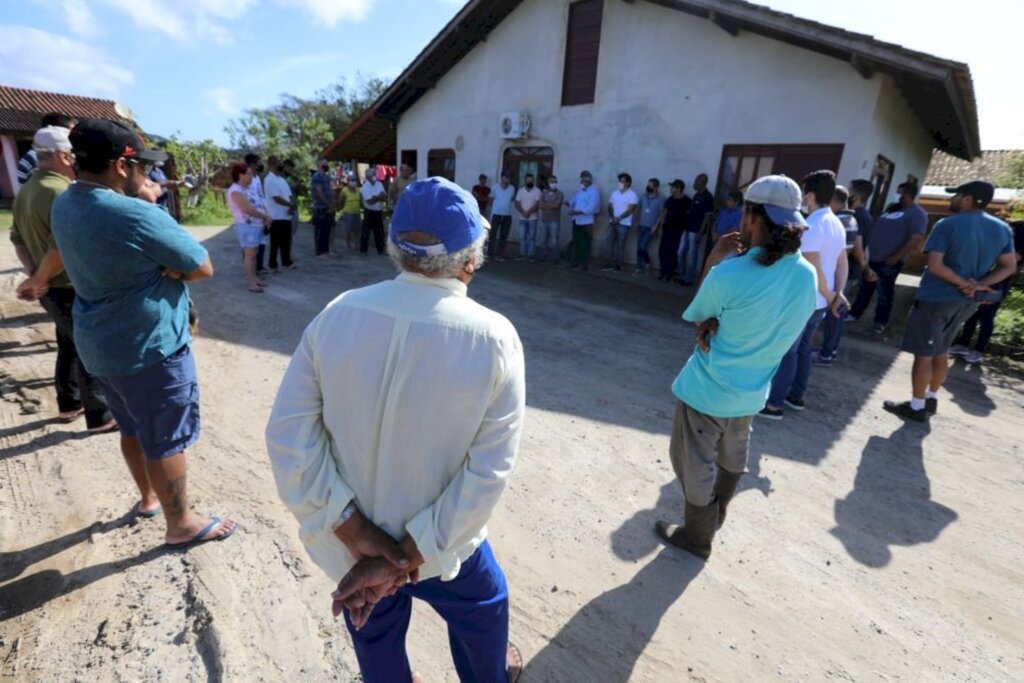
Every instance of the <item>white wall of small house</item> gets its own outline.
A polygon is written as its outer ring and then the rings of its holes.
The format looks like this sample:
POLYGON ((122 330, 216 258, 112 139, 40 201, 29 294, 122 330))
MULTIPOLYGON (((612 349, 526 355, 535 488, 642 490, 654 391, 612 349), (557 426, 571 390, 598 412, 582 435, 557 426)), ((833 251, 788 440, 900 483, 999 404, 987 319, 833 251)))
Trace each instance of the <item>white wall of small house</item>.
MULTIPOLYGON (((706 172, 715 185, 724 144, 845 144, 838 176, 842 182, 868 174, 878 153, 896 161, 897 179, 911 171, 923 178, 931 145, 886 75, 863 79, 848 63, 745 32, 734 38, 710 22, 646 2, 605 1, 595 103, 562 108, 561 99, 569 0, 527 0, 400 118, 397 133, 398 150, 418 150, 418 175, 425 178, 429 148, 456 148, 456 182, 469 188, 482 172, 495 179, 508 146, 552 146, 556 173, 570 197, 581 169, 591 170, 606 202, 620 171, 631 172, 638 192, 648 177, 660 177, 663 187, 676 176, 686 180, 688 194, 695 174, 706 172), (529 114, 533 123, 529 139, 516 142, 502 140, 499 127, 501 113, 518 110, 529 114)), ((608 226, 603 219, 597 226, 594 256, 602 255, 608 226)), ((564 218, 563 242, 569 238, 568 219, 564 218)))

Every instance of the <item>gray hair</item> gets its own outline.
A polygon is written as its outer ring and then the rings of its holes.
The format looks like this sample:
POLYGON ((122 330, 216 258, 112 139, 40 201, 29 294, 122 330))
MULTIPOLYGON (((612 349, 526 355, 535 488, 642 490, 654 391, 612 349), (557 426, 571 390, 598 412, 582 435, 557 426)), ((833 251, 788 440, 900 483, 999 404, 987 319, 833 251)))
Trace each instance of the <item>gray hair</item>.
MULTIPOLYGON (((475 242, 457 252, 420 257, 403 251, 392 240, 387 241, 388 254, 398 270, 420 273, 432 278, 454 278, 461 274, 468 263, 472 265, 474 270, 479 270, 485 262, 484 247, 486 237, 482 237, 475 242)), ((442 243, 438 239, 420 232, 405 232, 398 235, 399 239, 422 246, 430 246, 442 243)))

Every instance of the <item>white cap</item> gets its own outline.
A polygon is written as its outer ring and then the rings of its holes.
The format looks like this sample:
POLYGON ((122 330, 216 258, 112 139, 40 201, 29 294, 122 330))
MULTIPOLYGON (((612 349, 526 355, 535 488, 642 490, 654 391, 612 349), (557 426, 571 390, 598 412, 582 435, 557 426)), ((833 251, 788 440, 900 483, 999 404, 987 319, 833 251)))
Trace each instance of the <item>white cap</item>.
POLYGON ((33 149, 38 152, 41 151, 47 151, 52 152, 57 151, 72 152, 72 146, 69 140, 70 129, 57 126, 48 126, 37 130, 33 139, 33 149))
POLYGON ((758 179, 748 186, 744 193, 744 201, 764 206, 765 210, 772 222, 781 225, 795 225, 806 226, 806 222, 800 211, 802 200, 801 190, 795 181, 783 175, 769 175, 758 179))

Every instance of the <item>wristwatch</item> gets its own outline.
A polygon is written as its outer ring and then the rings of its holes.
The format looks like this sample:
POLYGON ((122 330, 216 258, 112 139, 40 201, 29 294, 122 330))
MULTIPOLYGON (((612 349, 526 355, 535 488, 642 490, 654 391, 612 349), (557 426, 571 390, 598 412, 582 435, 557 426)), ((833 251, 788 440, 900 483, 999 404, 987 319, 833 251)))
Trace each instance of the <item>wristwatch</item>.
POLYGON ((350 519, 358 510, 358 506, 353 498, 342 511, 340 518, 337 522, 332 525, 332 531, 337 529, 350 519))

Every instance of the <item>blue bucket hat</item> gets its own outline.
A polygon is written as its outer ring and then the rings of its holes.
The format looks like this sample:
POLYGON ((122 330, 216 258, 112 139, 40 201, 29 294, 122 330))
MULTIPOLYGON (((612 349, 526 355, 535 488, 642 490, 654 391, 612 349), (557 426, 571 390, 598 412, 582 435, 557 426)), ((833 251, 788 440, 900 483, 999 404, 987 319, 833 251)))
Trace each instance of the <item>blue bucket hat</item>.
POLYGON ((478 241, 484 235, 484 226, 477 201, 469 192, 441 176, 416 181, 407 186, 395 208, 390 225, 390 239, 399 249, 416 257, 435 256, 458 252, 478 241), (399 239, 399 235, 407 232, 422 232, 436 237, 441 243, 433 245, 413 244, 399 239))

